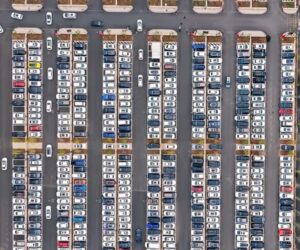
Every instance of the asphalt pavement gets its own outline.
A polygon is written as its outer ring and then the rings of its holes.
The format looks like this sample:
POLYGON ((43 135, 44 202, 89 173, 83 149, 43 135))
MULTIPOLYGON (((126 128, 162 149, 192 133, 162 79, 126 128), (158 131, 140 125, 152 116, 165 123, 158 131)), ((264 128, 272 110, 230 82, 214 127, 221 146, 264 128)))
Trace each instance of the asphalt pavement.
MULTIPOLYGON (((147 10, 146 1, 135 1, 135 9, 129 13, 107 13, 103 11, 99 0, 90 0, 88 11, 78 14, 76 21, 63 20, 62 13, 56 8, 56 1, 45 1, 45 7, 39 12, 24 13, 24 18, 22 22, 11 19, 10 15, 12 10, 9 1, 0 1, 0 23, 5 31, 0 37, 0 118, 0 157, 7 156, 11 164, 11 53, 11 32, 14 27, 41 27, 46 35, 53 34, 56 29, 63 27, 81 27, 89 30, 89 69, 88 78, 89 110, 88 190, 88 249, 101 249, 101 214, 99 200, 101 192, 101 143, 100 139, 101 125, 101 103, 100 99, 102 74, 101 61, 101 43, 97 34, 98 30, 89 28, 90 20, 100 19, 105 22, 105 27, 113 28, 130 26, 134 32, 136 25, 136 19, 143 19, 145 31, 155 28, 169 28, 177 30, 179 23, 183 21, 183 27, 178 37, 178 146, 177 187, 178 191, 177 204, 177 249, 184 250, 189 249, 190 233, 190 170, 189 166, 191 150, 190 138, 191 130, 191 41, 187 33, 196 29, 217 29, 223 33, 223 77, 228 75, 235 79, 235 33, 241 30, 263 30, 273 38, 268 44, 267 73, 266 133, 267 139, 266 153, 265 214, 266 219, 265 234, 265 250, 273 250, 277 248, 278 182, 279 160, 278 155, 279 139, 278 108, 280 85, 280 59, 279 34, 288 31, 288 18, 281 10, 278 0, 269 0, 269 9, 265 15, 242 15, 236 11, 234 1, 225 1, 224 11, 217 15, 200 15, 192 12, 192 1, 179 1, 179 11, 175 14, 155 14, 147 10), (45 14, 48 10, 53 12, 53 26, 46 26, 45 14)), ((234 86, 230 89, 224 89, 222 104, 222 134, 223 140, 222 167, 221 250, 232 250, 234 245, 234 155, 235 147, 233 118, 234 114, 235 91, 234 86)), ((133 144, 133 231, 137 228, 142 228, 145 232, 146 209, 145 205, 146 193, 146 88, 138 88, 135 79, 134 83, 133 144)), ((0 173, 0 249, 12 249, 11 232, 11 167, 8 171, 0 173)), ((45 160, 44 173, 44 205, 51 204, 56 208, 56 167, 55 158, 45 160)), ((142 73, 146 78, 146 61, 140 63, 137 59, 137 49, 143 48, 146 57, 146 33, 134 33, 134 74, 142 73)), ((48 129, 44 131, 44 144, 51 143, 56 153, 56 112, 49 114, 44 111, 44 123, 48 129)), ((56 236, 55 219, 44 223, 44 250, 52 250, 56 248, 56 236)), ((56 83, 45 80, 44 95, 45 101, 51 99, 55 105, 56 83)), ((56 44, 54 42, 54 50, 50 52, 44 50, 44 68, 51 66, 55 68, 56 44)), ((143 249, 142 245, 133 245, 135 250, 143 249)), ((55 218, 55 208, 52 216, 55 218)))

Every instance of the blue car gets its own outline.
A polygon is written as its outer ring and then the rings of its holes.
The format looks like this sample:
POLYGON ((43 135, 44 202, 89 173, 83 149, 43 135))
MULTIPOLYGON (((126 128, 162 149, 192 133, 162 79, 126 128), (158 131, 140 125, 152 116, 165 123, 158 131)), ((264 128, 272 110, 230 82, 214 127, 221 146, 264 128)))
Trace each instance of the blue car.
POLYGON ((102 95, 102 100, 108 101, 111 100, 115 100, 115 95, 113 94, 106 94, 102 95))
POLYGON ((115 133, 113 132, 104 132, 103 134, 103 138, 109 138, 114 139, 115 137, 115 133))
POLYGON ((147 223, 147 229, 159 229, 159 223, 147 223))

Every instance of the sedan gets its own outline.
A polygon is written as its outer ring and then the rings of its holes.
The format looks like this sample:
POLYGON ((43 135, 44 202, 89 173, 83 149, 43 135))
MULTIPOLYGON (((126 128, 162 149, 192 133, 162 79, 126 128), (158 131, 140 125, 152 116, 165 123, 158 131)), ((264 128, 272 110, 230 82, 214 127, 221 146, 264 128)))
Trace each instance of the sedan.
POLYGON ((51 67, 49 67, 47 71, 47 76, 48 80, 53 80, 53 68, 51 67))
POLYGON ((137 30, 138 32, 142 32, 143 30, 143 23, 141 19, 138 19, 137 22, 137 30))
POLYGON ((7 158, 5 157, 3 158, 2 159, 1 164, 1 168, 3 171, 7 170, 7 158))
POLYGON ((23 14, 15 12, 12 12, 11 14, 11 18, 18 20, 22 20, 23 18, 23 14))
POLYGON ((47 12, 46 15, 46 24, 48 25, 52 25, 52 13, 51 12, 47 12))
POLYGON ((63 13, 63 18, 66 19, 76 19, 77 18, 77 14, 72 12, 67 12, 63 13))

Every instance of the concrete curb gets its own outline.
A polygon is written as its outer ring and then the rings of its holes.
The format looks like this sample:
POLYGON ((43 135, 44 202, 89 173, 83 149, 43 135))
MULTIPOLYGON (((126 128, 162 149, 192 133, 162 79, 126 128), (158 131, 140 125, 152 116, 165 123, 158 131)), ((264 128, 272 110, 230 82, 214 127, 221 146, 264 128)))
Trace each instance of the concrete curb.
POLYGON ((131 5, 103 5, 103 10, 107 12, 123 12, 127 13, 133 10, 133 6, 131 5))
POLYGON ((17 11, 37 11, 42 9, 43 8, 43 4, 12 4, 12 8, 17 11))
POLYGON ((152 12, 157 13, 172 13, 177 12, 178 8, 178 6, 149 6, 149 10, 152 12))
POLYGON ((298 10, 298 7, 294 8, 282 8, 283 12, 286 14, 296 14, 298 10))
POLYGON ((64 12, 83 12, 87 10, 88 9, 88 5, 64 5, 58 4, 58 9, 64 12))
POLYGON ((260 8, 251 8, 247 7, 245 8, 243 7, 239 7, 237 8, 240 13, 245 14, 249 14, 253 15, 260 14, 264 14, 266 13, 268 9, 266 7, 260 8))
POLYGON ((171 29, 153 29, 148 31, 148 35, 158 35, 162 36, 175 35, 177 36, 178 35, 176 31, 171 29))
POLYGON ((103 35, 132 35, 132 31, 128 29, 105 29, 103 33, 103 35))
POLYGON ((196 13, 201 14, 217 14, 222 12, 224 7, 224 3, 222 6, 223 7, 197 7, 199 6, 193 7, 193 11, 196 13))
POLYGON ((260 37, 265 37, 267 36, 265 32, 264 31, 256 30, 243 30, 237 33, 240 36, 245 36, 260 37))

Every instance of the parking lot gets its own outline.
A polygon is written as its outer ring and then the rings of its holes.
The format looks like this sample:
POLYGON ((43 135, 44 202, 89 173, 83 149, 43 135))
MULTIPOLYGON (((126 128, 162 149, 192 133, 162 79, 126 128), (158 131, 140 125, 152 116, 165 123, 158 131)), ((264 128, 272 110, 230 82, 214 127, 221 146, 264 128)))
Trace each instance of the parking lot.
MULTIPOLYGON (((185 43, 187 39, 184 39, 184 41, 185 43)), ((47 71, 43 72, 46 73, 46 72, 47 71)), ((274 70, 274 65, 273 68, 274 70)), ((183 67, 186 68, 188 67, 183 67)), ((146 76, 145 74, 144 77, 146 76)), ((275 51, 274 49, 273 51, 275 51)), ((185 45, 185 47, 186 47, 186 46, 185 45)), ((274 47, 273 46, 273 48, 274 48, 274 47)), ((145 49, 145 51, 146 51, 146 50, 145 49)), ((55 65, 54 66, 55 68, 55 65)), ((274 78, 274 77, 273 76, 273 78, 274 78)), ((222 225, 222 224, 221 223, 221 225, 222 225)))

